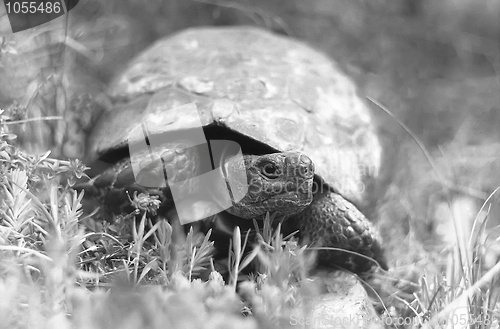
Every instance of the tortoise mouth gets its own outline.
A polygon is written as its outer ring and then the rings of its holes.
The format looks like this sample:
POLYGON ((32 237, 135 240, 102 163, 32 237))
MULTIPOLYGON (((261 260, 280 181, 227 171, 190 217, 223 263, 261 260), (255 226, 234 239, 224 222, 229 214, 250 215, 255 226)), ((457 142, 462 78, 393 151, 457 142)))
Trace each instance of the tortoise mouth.
POLYGON ((287 192, 262 201, 261 203, 263 210, 263 215, 267 212, 276 212, 281 216, 294 214, 301 211, 306 207, 312 202, 312 194, 311 194, 300 199, 296 193, 287 192))
POLYGON ((275 203, 278 207, 282 205, 290 204, 297 205, 301 205, 308 206, 312 201, 312 193, 307 193, 287 192, 283 192, 283 193, 275 195, 269 198, 262 201, 264 203, 275 203))
POLYGON ((239 217, 248 219, 252 218, 256 218, 267 213, 276 213, 278 217, 287 217, 302 211, 311 203, 313 198, 312 191, 305 193, 295 191, 293 192, 284 192, 264 197, 258 197, 257 199, 247 198, 234 204, 233 207, 227 210, 230 213, 239 217))

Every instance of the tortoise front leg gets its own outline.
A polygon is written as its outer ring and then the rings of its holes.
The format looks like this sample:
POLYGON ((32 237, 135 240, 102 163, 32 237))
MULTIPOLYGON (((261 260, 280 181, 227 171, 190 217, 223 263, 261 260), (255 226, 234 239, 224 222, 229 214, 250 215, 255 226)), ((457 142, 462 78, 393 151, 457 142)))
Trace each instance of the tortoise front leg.
POLYGON ((349 252, 353 251, 373 259, 384 269, 388 268, 382 247, 380 236, 372 224, 354 205, 335 192, 329 190, 316 193, 312 202, 305 210, 290 219, 296 221, 301 236, 301 240, 315 247, 332 247, 342 249, 347 251, 327 250, 320 250, 318 254, 318 260, 320 264, 328 266, 336 265, 354 272, 366 272, 377 263, 349 252))

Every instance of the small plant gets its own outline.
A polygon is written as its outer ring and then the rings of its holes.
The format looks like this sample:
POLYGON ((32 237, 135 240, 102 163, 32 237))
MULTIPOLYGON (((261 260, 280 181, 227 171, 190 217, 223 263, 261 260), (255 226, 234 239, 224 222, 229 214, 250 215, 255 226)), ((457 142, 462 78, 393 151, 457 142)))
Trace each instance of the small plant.
POLYGON ((481 216, 490 203, 494 195, 500 188, 500 186, 490 195, 483 205, 474 223, 474 228, 467 238, 468 242, 463 249, 459 244, 450 254, 448 258, 446 275, 437 275, 431 283, 425 277, 421 279, 422 295, 418 307, 423 313, 419 314, 419 321, 429 328, 437 324, 449 326, 469 326, 479 328, 500 328, 500 284, 500 264, 498 256, 494 265, 489 269, 485 260, 491 248, 497 241, 491 241, 485 228, 489 217, 489 209, 485 216, 481 216))

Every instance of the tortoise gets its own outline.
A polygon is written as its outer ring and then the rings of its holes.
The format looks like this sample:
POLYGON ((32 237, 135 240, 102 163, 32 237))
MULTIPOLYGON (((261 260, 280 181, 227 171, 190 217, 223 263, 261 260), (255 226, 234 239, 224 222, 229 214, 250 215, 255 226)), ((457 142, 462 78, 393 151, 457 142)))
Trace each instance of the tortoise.
MULTIPOLYGON (((300 41, 255 27, 205 27, 191 28, 159 40, 131 61, 127 68, 111 82, 107 91, 116 105, 101 117, 89 138, 88 158, 99 173, 91 181, 92 187, 112 186, 112 191, 145 191, 169 196, 161 199, 168 208, 177 207, 192 193, 220 195, 219 191, 230 190, 231 205, 217 208, 217 202, 199 203, 208 209, 225 210, 215 216, 249 222, 268 213, 274 213, 292 227, 299 230, 301 239, 311 244, 348 250, 320 250, 318 256, 320 264, 339 266, 355 272, 366 272, 377 262, 382 268, 387 269, 381 238, 373 225, 357 208, 354 203, 362 204, 366 196, 366 183, 376 178, 380 166, 381 148, 367 107, 357 95, 353 82, 326 56, 300 41), (183 183, 187 194, 172 203, 172 187, 183 183), (220 179, 208 182, 194 179, 212 171, 218 173, 220 179), (246 176, 248 189, 234 186, 242 174, 246 176), (218 156, 206 153, 207 145, 213 145, 210 151, 218 156), (198 137, 209 142, 200 144, 198 137)), ((200 207, 180 206, 191 215, 199 219, 200 207)))

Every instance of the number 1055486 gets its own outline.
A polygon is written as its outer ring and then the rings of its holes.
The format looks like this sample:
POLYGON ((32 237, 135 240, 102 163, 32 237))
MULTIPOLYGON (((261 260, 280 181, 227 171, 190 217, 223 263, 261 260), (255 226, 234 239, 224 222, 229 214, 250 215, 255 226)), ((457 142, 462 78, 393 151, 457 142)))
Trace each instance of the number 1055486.
POLYGON ((25 1, 6 1, 5 3, 7 14, 21 14, 19 13, 26 14, 39 14, 44 13, 48 14, 55 13, 59 13, 63 10, 60 2, 56 1, 53 2, 49 1, 33 1, 29 2, 25 1))

